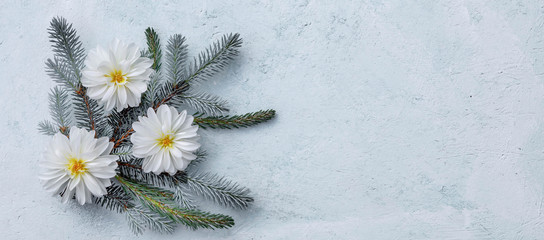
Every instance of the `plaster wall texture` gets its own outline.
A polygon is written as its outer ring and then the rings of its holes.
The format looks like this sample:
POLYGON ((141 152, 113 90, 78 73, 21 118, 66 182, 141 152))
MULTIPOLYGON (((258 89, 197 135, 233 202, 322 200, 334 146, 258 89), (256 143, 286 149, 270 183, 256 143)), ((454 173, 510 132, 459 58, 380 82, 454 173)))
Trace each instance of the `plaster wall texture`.
POLYGON ((544 3, 540 1, 320 1, 316 0, 268 1, 4 1, 0 1, 0 167, 1 205, 0 230, 3 239, 133 239, 124 217, 93 205, 62 204, 43 190, 37 178, 39 160, 49 139, 36 131, 38 121, 49 118, 46 98, 49 88, 55 85, 44 72, 44 61, 52 56, 46 30, 52 17, 63 16, 75 25, 86 49, 108 44, 114 37, 144 45, 143 29, 154 26, 165 42, 169 34, 180 33, 187 37, 191 55, 195 55, 224 33, 239 32, 244 39, 240 56, 224 71, 201 87, 228 100, 235 114, 274 107, 279 114, 274 121, 250 129, 201 131, 204 147, 211 157, 200 168, 224 175, 252 189, 256 202, 252 208, 243 212, 204 205, 205 209, 230 214, 236 219, 236 226, 228 230, 190 230, 180 227, 172 236, 146 232, 141 239, 526 239, 544 239, 544 195, 544 3))

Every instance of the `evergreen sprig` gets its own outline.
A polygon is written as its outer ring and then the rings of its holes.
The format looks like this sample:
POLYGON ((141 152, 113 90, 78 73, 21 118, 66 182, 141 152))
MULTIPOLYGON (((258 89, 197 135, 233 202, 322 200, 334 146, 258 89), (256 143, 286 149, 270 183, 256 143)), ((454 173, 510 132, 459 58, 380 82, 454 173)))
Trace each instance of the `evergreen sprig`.
POLYGON ((133 197, 139 200, 142 205, 164 217, 166 217, 175 222, 183 224, 193 229, 202 228, 209 228, 213 229, 218 228, 225 228, 232 227, 234 223, 233 219, 228 216, 220 214, 214 214, 205 212, 195 209, 183 209, 171 206, 172 204, 173 194, 167 190, 161 189, 147 185, 133 182, 118 176, 115 178, 122 184, 125 191, 133 195, 133 197))
POLYGON ((71 76, 76 79, 67 78, 66 80, 71 82, 74 86, 78 85, 81 78, 81 70, 83 66, 85 58, 85 52, 81 42, 79 40, 79 36, 77 36, 77 31, 71 26, 73 25, 67 23, 66 19, 60 17, 56 17, 52 19, 50 28, 48 30, 49 35, 55 57, 53 63, 58 63, 59 69, 66 69, 59 72, 67 72, 72 73, 66 76, 71 76))
POLYGON ((211 46, 194 58, 193 62, 190 66, 189 77, 184 81, 191 83, 197 82, 203 80, 212 76, 223 69, 234 57, 238 55, 242 42, 239 33, 225 35, 211 46))
POLYGON ((60 132, 64 134, 68 134, 71 124, 70 114, 71 114, 69 106, 70 104, 70 99, 67 91, 64 89, 57 86, 50 91, 49 98, 49 109, 51 113, 54 123, 46 120, 42 121, 38 124, 38 130, 46 135, 53 135, 60 131, 60 132))
POLYGON ((185 186, 187 184, 178 184, 174 189, 174 199, 173 199, 177 204, 179 206, 183 208, 189 209, 193 209, 196 208, 193 197, 190 193, 189 190, 187 190, 185 186))
POLYGON ((46 64, 46 73, 56 82, 68 89, 77 90, 79 86, 79 82, 78 78, 72 70, 71 72, 71 67, 66 60, 63 60, 59 57, 56 56, 52 59, 47 59, 46 64))
POLYGON ((252 126, 260 123, 265 122, 271 119, 275 116, 275 110, 269 109, 271 110, 263 110, 251 113, 247 113, 242 115, 226 116, 215 116, 203 117, 203 114, 196 114, 194 121, 197 125, 204 129, 208 128, 208 127, 213 129, 217 128, 224 129, 228 129, 246 127, 252 126))
POLYGON ((123 188, 114 183, 106 189, 108 193, 100 197, 94 199, 94 203, 103 207, 107 209, 121 213, 126 211, 134 207, 134 204, 131 202, 132 198, 124 192, 123 188))
POLYGON ((115 143, 114 149, 118 148, 124 144, 128 144, 127 141, 133 131, 132 128, 132 123, 136 121, 138 117, 146 114, 147 108, 142 105, 140 107, 126 108, 120 112, 112 111, 108 117, 108 125, 112 127, 111 141, 115 143))
POLYGON ((162 84, 160 80, 162 76, 161 76, 160 72, 155 72, 151 74, 150 79, 148 86, 148 88, 146 92, 144 92, 142 99, 143 99, 141 108, 139 109, 145 109, 151 107, 155 105, 159 99, 161 99, 166 95, 162 95, 160 94, 165 94, 160 92, 162 84))
POLYGON ((147 28, 145 32, 146 38, 147 39, 148 51, 150 54, 150 58, 152 58, 154 63, 153 62, 152 68, 157 71, 160 69, 161 65, 162 52, 161 50, 160 39, 158 35, 153 28, 147 28))
POLYGON ((151 211, 147 210, 140 206, 137 206, 130 209, 126 212, 127 221, 129 222, 129 226, 133 232, 138 235, 142 234, 146 228, 162 233, 172 233, 175 228, 175 222, 169 219, 151 211))
POLYGON ((45 135, 51 136, 56 134, 59 130, 51 121, 45 120, 43 120, 38 123, 38 131, 45 135))
POLYGON ((255 200, 248 195, 250 192, 248 188, 242 187, 236 183, 228 180, 215 174, 205 173, 196 173, 187 175, 188 186, 192 191, 199 195, 220 205, 240 209, 245 209, 255 200))
POLYGON ((204 113, 211 116, 216 116, 225 114, 229 112, 229 110, 226 106, 228 101, 223 100, 219 97, 203 92, 191 92, 182 97, 181 101, 188 106, 194 109, 198 112, 204 113))
POLYGON ((171 36, 167 43, 166 60, 167 72, 168 70, 167 77, 168 81, 174 84, 179 84, 187 74, 185 65, 186 65, 188 54, 187 46, 185 43, 185 38, 179 34, 174 34, 176 35, 171 36))
POLYGON ((119 156, 119 160, 117 161, 124 162, 129 162, 136 158, 132 155, 132 146, 130 145, 125 145, 118 148, 113 149, 111 153, 113 155, 119 156))
POLYGON ((108 119, 105 115, 104 107, 95 100, 90 98, 86 94, 86 89, 82 87, 79 91, 74 92, 73 96, 74 108, 74 115, 76 119, 76 124, 78 127, 85 128, 90 131, 94 129, 96 137, 110 137, 112 133, 111 132, 111 128, 108 124, 108 119))
POLYGON ((186 74, 187 76, 186 70, 187 54, 188 56, 187 46, 185 43, 185 38, 178 34, 171 36, 167 44, 166 59, 167 74, 166 72, 167 80, 162 82, 153 79, 150 85, 150 96, 147 100, 156 109, 161 105, 167 103, 176 106, 184 92, 188 89, 189 85, 183 81, 186 74))
POLYGON ((69 96, 68 92, 64 89, 57 86, 57 87, 53 88, 49 96, 49 107, 52 117, 60 131, 66 134, 68 129, 71 124, 70 113, 71 115, 70 108, 65 108, 70 104, 69 100, 69 96))

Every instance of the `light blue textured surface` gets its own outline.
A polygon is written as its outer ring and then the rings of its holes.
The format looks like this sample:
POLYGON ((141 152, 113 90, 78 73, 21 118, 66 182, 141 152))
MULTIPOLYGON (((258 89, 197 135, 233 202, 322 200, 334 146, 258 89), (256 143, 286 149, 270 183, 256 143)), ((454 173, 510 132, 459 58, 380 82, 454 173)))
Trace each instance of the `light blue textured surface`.
POLYGON ((278 110, 277 120, 251 129, 202 131, 204 148, 210 152, 210 160, 201 167, 220 173, 251 188, 256 199, 255 206, 244 213, 205 205, 206 209, 233 215, 237 225, 229 230, 207 230, 191 231, 181 227, 171 236, 147 232, 143 238, 156 239, 206 238, 245 239, 543 239, 544 219, 542 215, 544 172, 544 4, 540 1, 493 1, 345 1, 162 1, 158 3, 121 1, 1 1, 0 6, 0 97, 2 118, 0 128, 0 204, 3 210, 0 219, 1 239, 129 239, 133 237, 123 217, 96 206, 64 205, 43 191, 36 176, 42 152, 49 138, 39 135, 36 129, 37 122, 48 117, 47 92, 53 84, 44 71, 44 61, 52 56, 46 30, 52 17, 62 15, 75 25, 86 49, 107 44, 114 37, 144 45, 143 29, 154 26, 163 38, 176 32, 187 36, 191 54, 196 54, 223 33, 239 32, 244 39, 241 55, 229 68, 201 87, 228 99, 235 114, 269 108, 278 110))

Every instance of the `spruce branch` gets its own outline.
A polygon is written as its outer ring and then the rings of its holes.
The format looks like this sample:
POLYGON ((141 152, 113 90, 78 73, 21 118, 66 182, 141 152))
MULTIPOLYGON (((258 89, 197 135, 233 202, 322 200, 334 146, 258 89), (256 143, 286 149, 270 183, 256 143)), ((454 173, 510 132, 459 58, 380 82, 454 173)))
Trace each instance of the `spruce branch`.
POLYGON ((73 71, 71 71, 70 66, 65 60, 60 60, 60 58, 55 56, 52 60, 47 58, 46 65, 46 73, 56 82, 62 85, 67 89, 78 90, 78 77, 74 75, 73 71))
POLYGON ((237 209, 245 209, 254 201, 252 197, 249 196, 250 191, 248 189, 215 174, 205 173, 196 173, 194 174, 188 174, 187 178, 188 182, 188 186, 194 193, 223 206, 231 207, 237 209))
POLYGON ((114 142, 114 149, 120 146, 123 142, 124 141, 128 140, 128 139, 134 131, 131 127, 130 129, 123 133, 119 138, 115 139, 115 138, 111 140, 114 142))
POLYGON ((109 124, 113 128, 111 137, 110 141, 114 142, 114 149, 127 143, 128 138, 133 131, 132 128, 132 123, 137 121, 138 117, 144 115, 147 109, 146 104, 142 103, 139 107, 127 108, 120 112, 114 111, 111 112, 107 120, 109 124))
POLYGON ((55 123, 45 120, 38 124, 38 130, 46 135, 53 135, 60 131, 62 133, 66 135, 68 134, 71 123, 70 114, 70 105, 68 92, 66 90, 59 87, 54 87, 51 91, 49 95, 49 108, 53 119, 55 123))
POLYGON ((148 88, 146 92, 144 92, 142 99, 143 99, 142 104, 144 105, 140 108, 142 109, 146 109, 154 105, 157 100, 157 99, 161 98, 159 90, 160 90, 161 84, 160 82, 161 76, 160 72, 154 72, 150 77, 150 82, 149 80, 148 88))
POLYGON ((172 233, 175 228, 175 223, 171 220, 145 209, 140 206, 136 206, 136 207, 129 209, 126 216, 129 223, 129 226, 135 235, 141 235, 146 228, 162 233, 172 233))
POLYGON ((262 110, 257 112, 242 114, 244 115, 224 116, 215 116, 203 117, 203 114, 195 114, 194 122, 200 127, 204 129, 208 128, 208 127, 213 129, 217 128, 224 129, 228 129, 246 127, 256 125, 260 123, 265 122, 271 119, 275 116, 275 110, 270 109, 268 110, 262 110))
POLYGON ((86 94, 86 89, 82 87, 77 91, 73 93, 74 106, 74 115, 76 119, 76 126, 85 128, 90 131, 93 130, 95 131, 95 137, 102 137, 104 136, 109 137, 112 133, 106 117, 104 107, 95 100, 90 98, 86 94))
POLYGON ((189 209, 193 209, 197 207, 195 206, 194 202, 193 197, 185 187, 184 185, 178 184, 174 189, 174 200, 177 204, 179 206, 183 208, 189 209))
POLYGON ((49 108, 53 119, 57 125, 58 128, 64 133, 67 128, 71 125, 70 113, 70 102, 69 95, 67 91, 59 87, 54 87, 51 91, 49 95, 49 108))
POLYGON ((72 24, 68 24, 65 18, 60 17, 56 17, 52 19, 50 28, 48 28, 49 37, 52 44, 53 51, 57 57, 54 62, 61 62, 66 65, 62 67, 70 70, 71 75, 76 78, 70 80, 74 85, 79 83, 81 76, 81 71, 85 58, 85 53, 76 31, 72 26, 72 24))
POLYGON ((167 46, 166 57, 166 64, 168 71, 167 78, 171 83, 178 84, 182 81, 186 74, 186 65, 188 53, 187 46, 185 43, 185 37, 183 37, 179 34, 175 34, 169 38, 167 46))
POLYGON ((160 43, 160 39, 157 34, 153 28, 148 27, 145 31, 146 38, 147 40, 148 50, 150 54, 150 55, 154 62, 152 66, 152 68, 156 71, 160 70, 161 65, 161 61, 162 53, 160 43))
POLYGON ((134 207, 134 204, 131 202, 132 198, 124 192, 123 188, 113 183, 111 186, 107 187, 107 194, 100 197, 94 199, 94 203, 103 207, 110 210, 115 211, 119 213, 124 212, 134 207))
POLYGON ((234 57, 238 55, 239 51, 238 49, 241 47, 242 41, 238 33, 233 34, 225 35, 211 46, 194 58, 193 62, 189 68, 189 75, 185 81, 189 83, 197 82, 205 79, 222 70, 234 57))
POLYGON ((118 162, 129 162, 136 158, 132 155, 132 145, 125 145, 118 148, 112 150, 111 155, 115 155, 119 156, 119 158, 118 162))
POLYGON ((189 89, 189 85, 185 82, 178 84, 166 83, 160 84, 157 91, 157 95, 159 96, 160 101, 159 101, 155 104, 153 108, 156 110, 159 106, 165 104, 169 104, 176 105, 176 103, 179 103, 181 97, 184 92, 188 89, 189 89))
POLYGON ((56 134, 59 130, 57 126, 51 122, 47 120, 44 120, 38 123, 38 129, 42 134, 51 136, 56 134))
POLYGON ((234 222, 232 218, 228 216, 219 214, 213 214, 194 209, 182 209, 171 206, 172 202, 173 194, 169 191, 131 181, 118 176, 115 177, 122 185, 126 192, 131 194, 134 198, 139 200, 142 205, 157 213, 162 217, 166 217, 175 222, 183 224, 193 229, 202 228, 227 228, 233 226, 234 222))
POLYGON ((142 218, 140 214, 141 211, 139 211, 134 208, 133 209, 129 209, 126 213, 126 219, 132 232, 136 235, 142 235, 146 228, 145 222, 142 218))
POLYGON ((181 101, 180 97, 189 87, 189 83, 197 82, 211 76, 216 73, 222 70, 239 52, 238 48, 241 47, 242 40, 237 33, 223 36, 223 38, 218 41, 194 58, 193 62, 189 67, 189 72, 183 81, 178 81, 179 77, 185 75, 181 70, 184 69, 185 53, 184 38, 179 35, 174 35, 171 39, 169 53, 176 53, 180 57, 175 59, 171 58, 168 61, 176 66, 176 75, 173 77, 170 76, 172 82, 163 84, 159 88, 158 92, 161 100, 154 106, 155 109, 164 104, 172 102, 176 104, 181 101))
MULTIPOLYGON (((153 173, 144 173, 141 166, 142 164, 142 159, 135 158, 131 154, 131 146, 122 146, 113 150, 112 154, 120 157, 118 163, 120 176, 136 181, 162 187, 168 187, 174 189, 174 196, 173 200, 182 208, 195 208, 194 202, 190 193, 185 187, 187 182, 186 172, 179 172, 172 176, 166 173, 164 173, 157 175, 153 173)), ((194 154, 198 157, 195 160, 191 161, 191 166, 198 162, 203 161, 206 155, 206 151, 198 149, 194 154)))
POLYGON ((190 92, 182 97, 182 102, 186 105, 194 109, 198 112, 206 113, 208 115, 212 116, 216 116, 225 114, 229 112, 229 110, 226 106, 228 101, 223 100, 217 96, 212 95, 204 92, 190 92))

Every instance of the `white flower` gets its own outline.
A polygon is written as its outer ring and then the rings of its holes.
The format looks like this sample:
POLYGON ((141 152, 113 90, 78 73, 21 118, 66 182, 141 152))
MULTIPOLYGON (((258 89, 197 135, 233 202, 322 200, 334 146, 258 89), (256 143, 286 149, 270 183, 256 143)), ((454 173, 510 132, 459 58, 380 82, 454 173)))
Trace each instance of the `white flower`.
POLYGON ((142 93, 146 91, 150 75, 154 71, 150 68, 154 62, 148 58, 140 57, 140 53, 138 47, 133 43, 128 45, 116 39, 110 45, 109 50, 105 50, 99 46, 95 49, 91 50, 85 62, 86 67, 82 70, 83 76, 81 81, 84 87, 87 87, 87 94, 90 98, 98 100, 104 105, 107 111, 111 110, 115 107, 118 112, 129 106, 133 107, 139 105, 142 93))
POLYGON ((99 197, 107 193, 106 187, 111 185, 110 179, 116 175, 117 161, 118 157, 109 154, 113 147, 113 143, 109 142, 108 138, 104 137, 95 140, 94 136, 95 132, 72 127, 69 134, 69 138, 60 133, 54 135, 49 147, 45 153, 45 160, 41 161, 40 165, 42 169, 40 173, 40 178, 46 190, 55 194, 64 192, 62 199, 64 203, 73 197, 74 193, 78 202, 82 205, 91 202, 91 193, 95 196, 99 197))
POLYGON ((184 110, 180 113, 173 107, 162 105, 158 108, 157 113, 150 107, 147 111, 147 117, 140 116, 138 122, 134 122, 132 126, 135 132, 131 135, 131 141, 133 144, 133 154, 135 157, 144 158, 142 166, 144 172, 152 172, 159 174, 164 171, 172 175, 179 170, 184 170, 192 160, 197 157, 192 153, 197 150, 201 145, 197 142, 200 136, 197 134, 198 126, 192 126, 194 118, 184 110))

